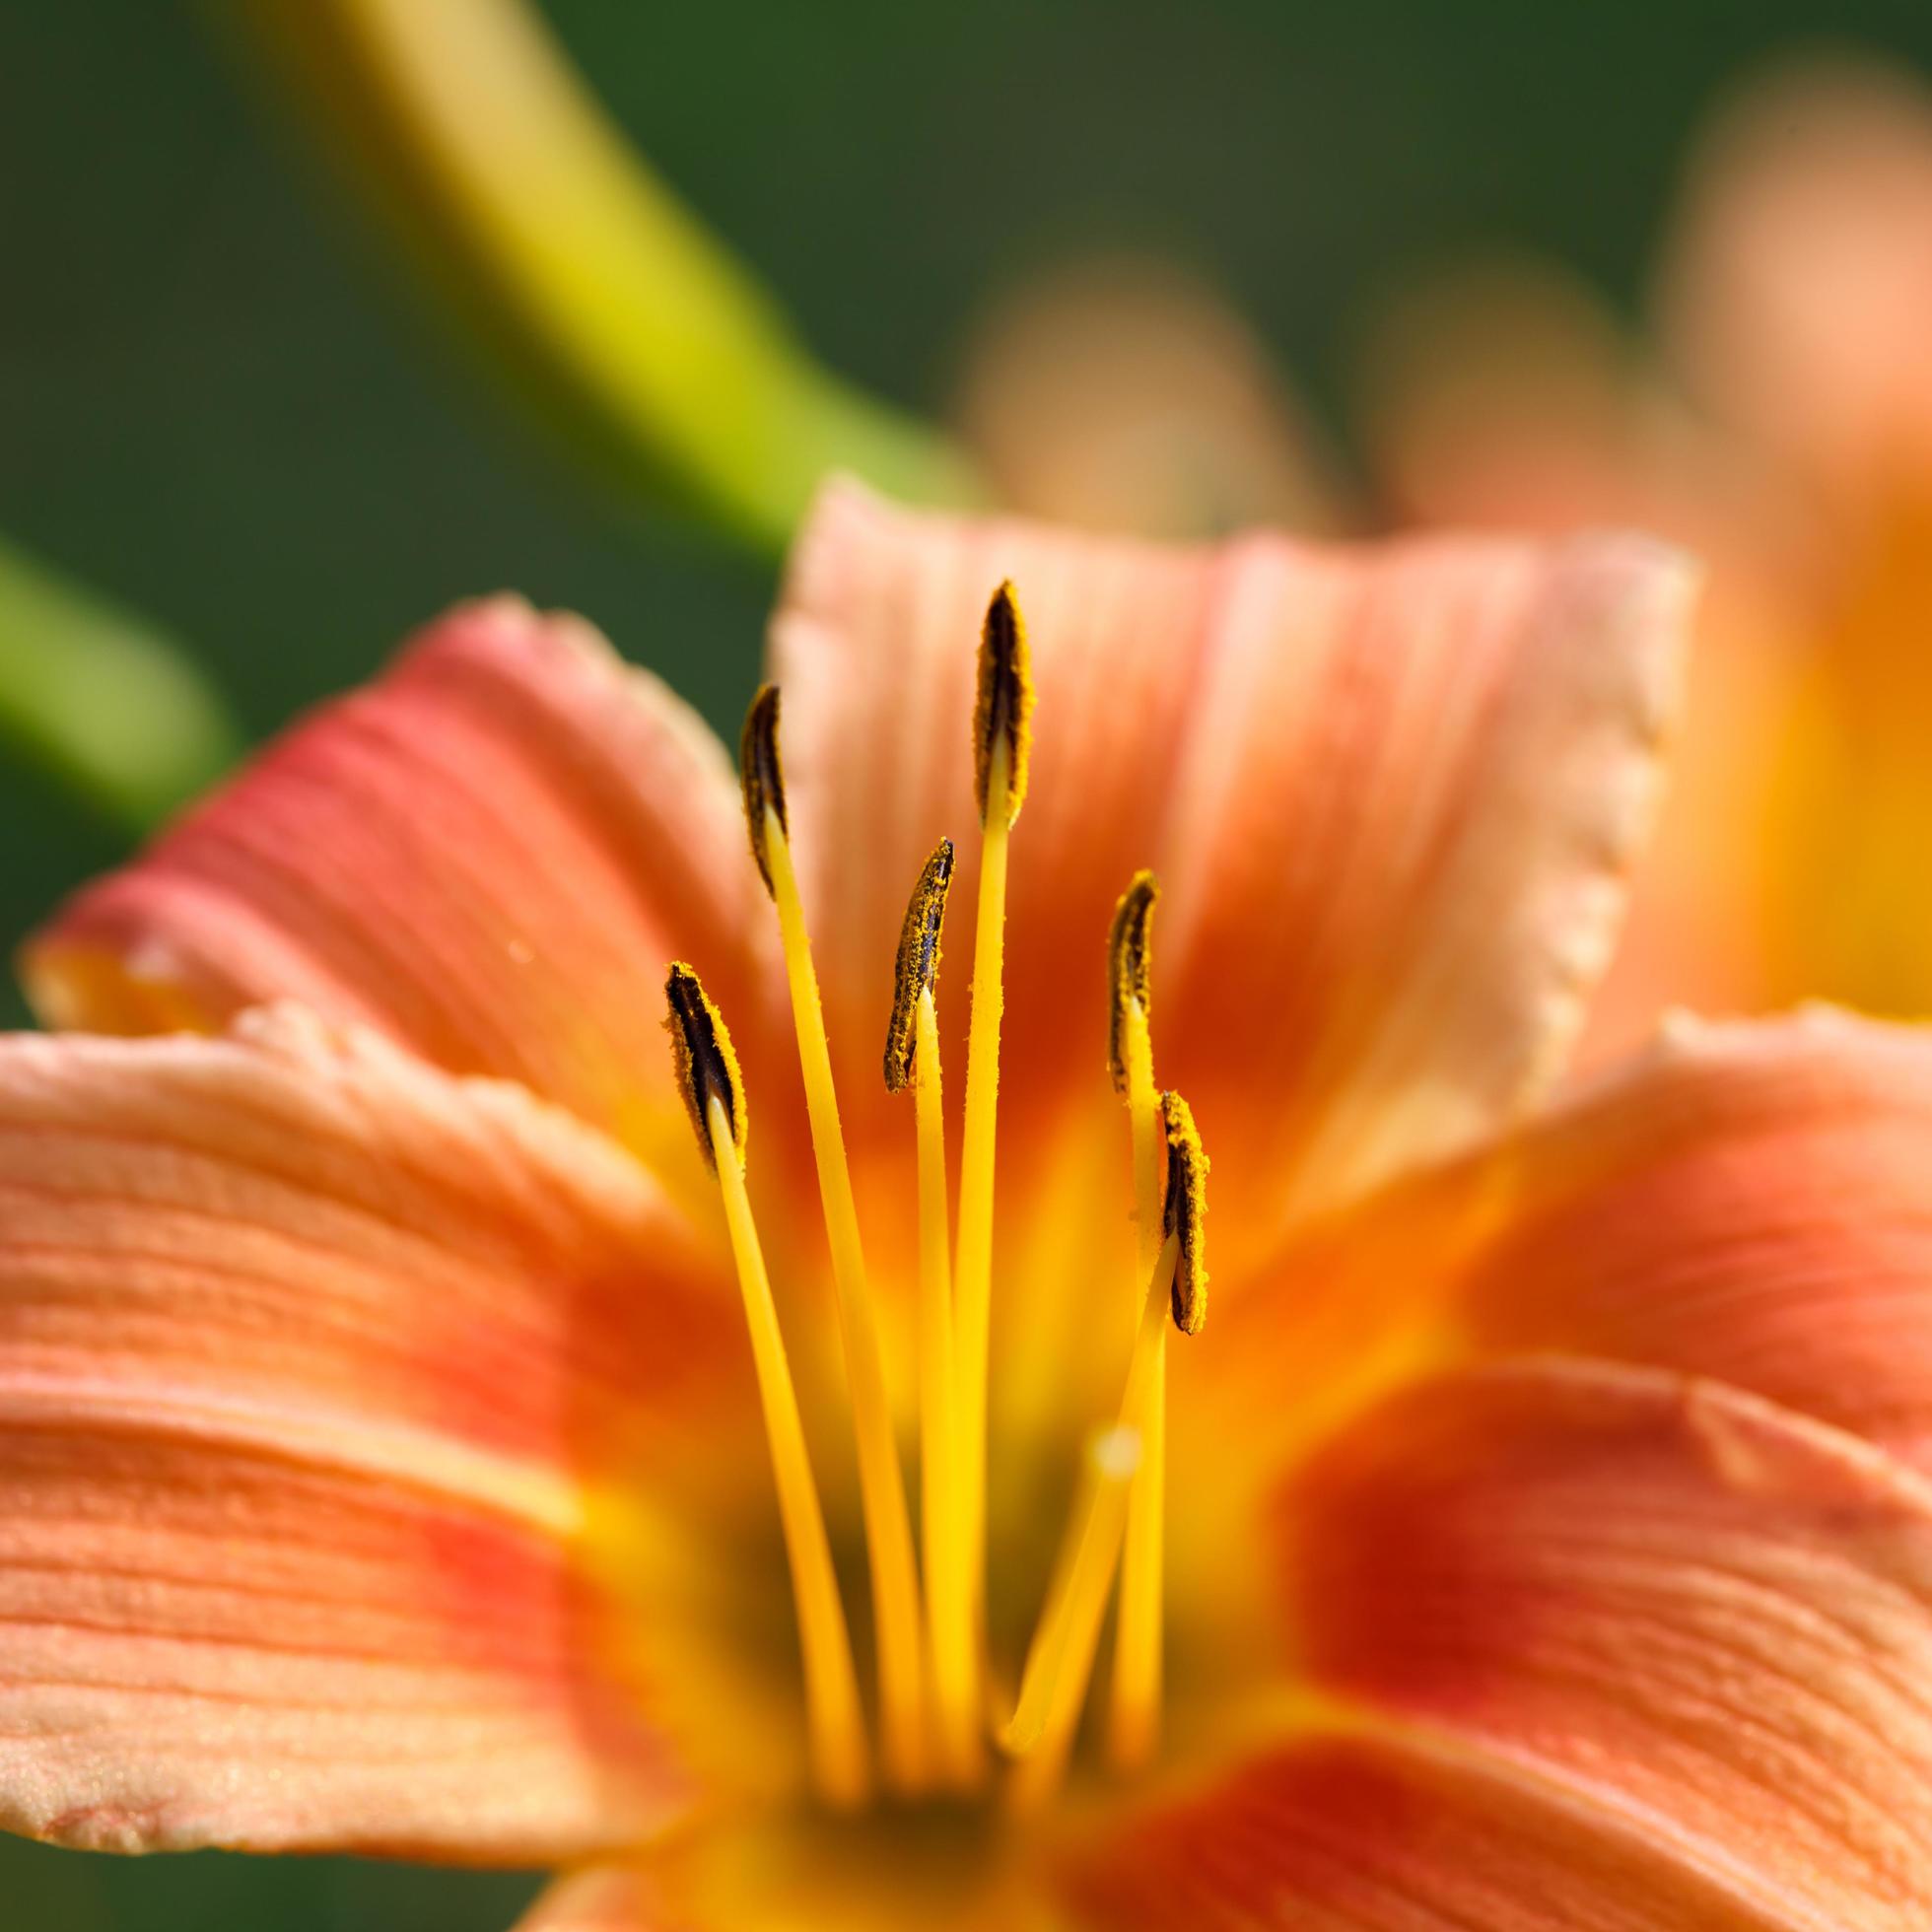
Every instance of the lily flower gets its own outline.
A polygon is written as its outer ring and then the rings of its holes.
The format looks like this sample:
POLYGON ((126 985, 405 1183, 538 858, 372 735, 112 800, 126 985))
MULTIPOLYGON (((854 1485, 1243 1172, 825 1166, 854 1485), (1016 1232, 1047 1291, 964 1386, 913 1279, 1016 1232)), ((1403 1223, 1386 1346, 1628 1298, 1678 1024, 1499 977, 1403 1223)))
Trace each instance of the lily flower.
POLYGON ((1923 643, 1932 622, 1932 371, 1923 346, 1932 298, 1932 95, 1908 74, 1873 65, 1815 61, 1760 77, 1727 104, 1696 147, 1660 262, 1651 337, 1633 341, 1579 285, 1542 269, 1484 274, 1416 296, 1371 357, 1372 443, 1398 517, 1426 524, 1561 529, 1581 518, 1631 519, 1689 545, 1711 563, 1710 598, 1690 698, 1684 784, 1639 888, 1630 940, 1600 1012, 1605 1046, 1647 1028, 1670 1001, 1751 1011, 1818 996, 1914 1019, 1932 1011, 1932 932, 1914 884, 1932 814, 1923 781, 1932 724, 1923 643))
POLYGON ((562 1868, 528 1932, 843 1925, 1920 1926, 1932 1904, 1932 1546, 1922 1178, 1932 1147, 1932 1047, 1848 1019, 1673 1031, 1655 1051, 1534 1119, 1601 968, 1653 794, 1691 573, 1644 538, 1159 547, 907 512, 835 484, 794 553, 739 772, 679 702, 574 620, 494 599, 432 624, 377 683, 306 720, 126 869, 85 890, 25 952, 26 982, 57 1033, 0 1043, 0 1825, 81 1847, 327 1849, 562 1868))

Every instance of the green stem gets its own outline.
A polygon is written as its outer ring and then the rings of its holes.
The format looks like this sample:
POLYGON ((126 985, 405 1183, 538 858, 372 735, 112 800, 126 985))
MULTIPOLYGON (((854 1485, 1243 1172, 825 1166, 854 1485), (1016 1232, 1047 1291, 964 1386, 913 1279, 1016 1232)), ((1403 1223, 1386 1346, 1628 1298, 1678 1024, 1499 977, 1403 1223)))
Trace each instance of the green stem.
POLYGON ((963 501, 976 493, 966 463, 935 432, 846 385, 815 361, 757 280, 653 172, 591 95, 547 28, 522 0, 229 0, 228 11, 247 40, 262 49, 372 209, 402 241, 408 259, 552 422, 560 421, 630 491, 676 498, 745 541, 772 550, 788 540, 818 479, 829 469, 851 468, 888 492, 913 501, 963 501))

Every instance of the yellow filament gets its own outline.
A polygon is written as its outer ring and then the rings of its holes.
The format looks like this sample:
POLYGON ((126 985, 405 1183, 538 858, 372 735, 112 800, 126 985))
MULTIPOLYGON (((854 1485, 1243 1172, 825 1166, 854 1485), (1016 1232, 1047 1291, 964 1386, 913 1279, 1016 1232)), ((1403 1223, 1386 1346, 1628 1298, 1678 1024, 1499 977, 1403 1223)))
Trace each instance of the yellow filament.
POLYGON ((1069 1524, 1053 1585, 1027 1656, 1014 1714, 999 1735, 1002 1750, 1029 1760, 1015 1781, 1013 1799, 1023 1805, 1047 1793, 1059 1781, 1084 1700, 1106 1602, 1123 1536, 1135 1459, 1123 1453, 1124 1444, 1143 1442, 1147 1403, 1170 1310, 1171 1283, 1179 1253, 1178 1235, 1168 1235, 1160 1246, 1147 1287, 1116 1428, 1102 1435, 1097 1454, 1090 1451, 1088 1480, 1069 1524))
MULTIPOLYGON (((1140 1426, 1140 1461, 1130 1492, 1123 1558, 1108 1746, 1112 1764, 1125 1772, 1146 1764, 1157 1745, 1162 1688, 1166 1326, 1162 1323, 1154 1340, 1145 1414, 1140 1426)), ((1137 1280, 1145 1278, 1161 1244, 1160 1105, 1154 1082, 1148 1014, 1141 1000, 1130 997, 1122 1001, 1121 1040, 1131 1129, 1138 1250, 1137 1280)))
POLYGON ((823 1210, 830 1249, 856 1437, 877 1636, 882 1751, 888 1775, 901 1787, 919 1783, 924 1771, 922 1622, 913 1540, 881 1361, 876 1315, 869 1290, 815 972, 786 833, 776 811, 767 803, 764 815, 765 854, 779 916, 823 1210))
POLYGON ((976 1628, 983 1624, 989 1332, 999 1055, 1002 1007, 1003 934, 1009 830, 1010 746, 1006 732, 1000 732, 993 743, 987 777, 968 1050, 954 1279, 957 1331, 960 1532, 968 1565, 967 1583, 976 1628))
POLYGON ((976 1778, 982 1757, 977 1719, 974 1628, 958 1497, 955 1359, 939 1043, 932 989, 921 990, 915 1007, 915 1086, 919 1198, 921 1407, 924 1556, 934 1714, 944 1767, 955 1781, 968 1784, 976 1778))
MULTIPOLYGON (((742 1173, 735 1159, 719 1158, 716 1169, 746 1313, 793 1584, 802 1656, 812 1772, 820 1797, 843 1810, 862 1806, 869 1794, 868 1756, 849 1633, 770 1285, 742 1173)), ((714 1093, 708 1102, 708 1124, 713 1145, 726 1149, 731 1143, 731 1123, 722 1100, 714 1093)))

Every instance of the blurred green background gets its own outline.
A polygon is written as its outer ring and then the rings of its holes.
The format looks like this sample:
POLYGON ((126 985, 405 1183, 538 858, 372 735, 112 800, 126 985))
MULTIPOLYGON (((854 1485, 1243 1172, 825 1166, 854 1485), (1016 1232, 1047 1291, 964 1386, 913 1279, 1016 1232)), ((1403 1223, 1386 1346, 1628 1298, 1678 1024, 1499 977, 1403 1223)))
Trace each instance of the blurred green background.
MULTIPOLYGON (((1348 338, 1368 309, 1415 267, 1506 242, 1566 258, 1622 303, 1632 303, 1690 133, 1728 79, 1823 36, 1932 70, 1932 11, 1920 0, 1629 0, 1617 7, 1370 0, 1345 7, 1127 0, 986 0, 970 10, 720 0, 703 9, 555 0, 545 10, 607 103, 663 174, 763 276, 830 366, 914 410, 943 412, 966 332, 990 296, 1068 256, 1119 245, 1169 253, 1228 289, 1322 412, 1338 419, 1348 338)), ((401 278, 215 15, 151 0, 5 0, 0 6, 0 532, 179 638, 257 736, 376 665, 402 632, 456 596, 506 586, 583 610, 729 725, 751 681, 777 562, 605 490, 509 409, 401 278)), ((73 1932, 211 1926, 419 1932, 507 1926, 534 1881, 318 1861, 276 1865, 211 1856, 127 1864, 0 1845, 0 1922, 73 1932)), ((0 747, 0 928, 10 947, 67 887, 125 851, 127 831, 0 747)))

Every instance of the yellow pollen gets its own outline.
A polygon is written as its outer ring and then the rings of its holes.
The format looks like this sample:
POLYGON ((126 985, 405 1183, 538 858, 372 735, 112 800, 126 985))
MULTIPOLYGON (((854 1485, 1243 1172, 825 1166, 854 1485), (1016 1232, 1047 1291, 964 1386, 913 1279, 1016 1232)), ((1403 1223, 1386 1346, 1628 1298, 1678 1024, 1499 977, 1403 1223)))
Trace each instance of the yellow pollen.
POLYGON ((746 808, 762 807, 750 837, 777 907, 834 1281, 855 1429, 877 1634, 882 1755, 888 1775, 900 1788, 916 1788, 926 1772, 923 1627, 913 1540, 836 1093, 819 991, 791 854, 777 742, 778 691, 769 685, 755 698, 744 733, 746 808))
POLYGON ((699 1141, 716 1174, 746 1315, 792 1580, 800 1641, 812 1777, 822 1800, 839 1809, 859 1808, 870 1795, 868 1754, 849 1633, 783 1340, 743 1175, 743 1105, 727 1032, 689 967, 676 965, 667 986, 676 1064, 681 1087, 700 1127, 699 1141), (716 1078, 718 1062, 730 1069, 736 1112, 716 1078), (728 1144, 737 1157, 719 1159, 717 1150, 728 1144), (693 1013, 704 1014, 694 1042, 693 1013))

